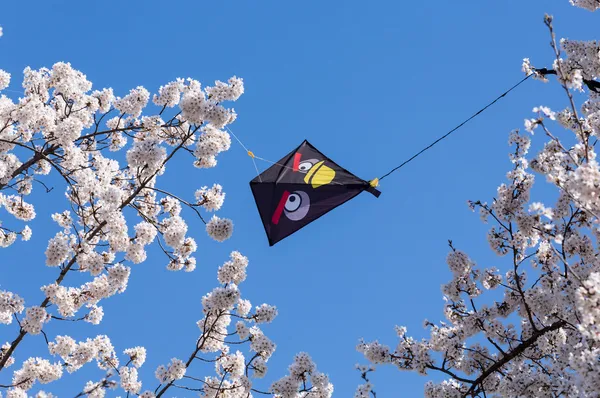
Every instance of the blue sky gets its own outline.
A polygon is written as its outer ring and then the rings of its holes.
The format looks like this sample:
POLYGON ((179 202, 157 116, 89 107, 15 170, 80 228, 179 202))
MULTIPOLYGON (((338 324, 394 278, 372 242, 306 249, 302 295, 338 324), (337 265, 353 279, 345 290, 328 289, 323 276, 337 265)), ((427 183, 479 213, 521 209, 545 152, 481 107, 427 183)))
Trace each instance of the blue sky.
MULTIPOLYGON (((466 118, 524 76, 519 68, 523 57, 530 57, 536 66, 551 66, 552 58, 548 33, 543 23, 544 13, 554 14, 558 36, 593 41, 596 15, 569 5, 567 0, 424 2, 372 1, 321 2, 241 1, 134 1, 72 2, 53 0, 32 5, 25 2, 4 2, 1 15, 0 68, 13 73, 13 89, 18 90, 24 67, 40 68, 64 60, 85 73, 97 88, 111 86, 119 96, 140 84, 155 93, 159 86, 179 77, 193 77, 208 85, 235 75, 244 78, 246 92, 234 106, 240 117, 230 128, 258 155, 275 161, 306 139, 342 166, 366 180, 381 175, 466 118)), ((103 302, 106 315, 101 325, 76 325, 70 333, 77 338, 107 333, 119 351, 138 344, 148 348, 148 360, 141 370, 145 388, 155 388, 154 369, 174 357, 188 357, 198 333, 195 323, 201 316, 200 298, 216 285, 216 270, 235 249, 250 257, 249 275, 240 290, 255 306, 265 302, 278 306, 280 316, 264 330, 279 346, 269 364, 268 381, 283 376, 297 351, 309 351, 321 371, 328 373, 335 386, 335 396, 350 397, 361 380, 353 365, 364 360, 354 349, 361 337, 396 345, 394 325, 406 325, 413 336, 423 337, 422 319, 443 320, 440 286, 451 278, 445 263, 448 239, 482 265, 506 269, 506 264, 488 249, 485 227, 466 205, 468 199, 491 201, 508 168, 508 132, 521 126, 533 107, 542 104, 557 108, 565 104, 559 86, 531 81, 418 159, 383 181, 379 200, 365 193, 276 245, 269 248, 248 184, 256 173, 244 151, 236 145, 220 156, 217 169, 194 170, 189 159, 183 157, 167 170, 162 186, 188 198, 202 185, 222 184, 228 195, 220 215, 235 220, 234 236, 222 245, 207 238, 199 221, 189 228, 198 243, 198 269, 192 274, 166 272, 166 261, 155 249, 149 261, 134 267, 127 292, 103 302)), ((38 287, 54 279, 57 271, 44 266, 44 251, 48 238, 58 231, 50 220, 50 213, 67 208, 59 183, 49 195, 36 188, 37 214, 32 241, 2 250, 0 265, 0 288, 20 293, 31 306, 43 299, 38 287)), ((384 368, 372 376, 379 397, 421 397, 424 383, 430 378, 384 368)), ((58 382, 46 389, 60 396, 76 396, 87 379, 99 380, 103 373, 92 365, 77 375, 58 382)), ((29 356, 46 352, 42 336, 28 336, 17 352, 18 364, 29 356)), ((12 340, 17 329, 0 325, 0 341, 12 340)), ((55 321, 46 327, 50 337, 68 330, 55 321)), ((81 284, 81 277, 68 276, 67 285, 81 284)), ((180 390, 170 396, 193 396, 180 390)), ((201 367, 191 375, 204 376, 201 367)))

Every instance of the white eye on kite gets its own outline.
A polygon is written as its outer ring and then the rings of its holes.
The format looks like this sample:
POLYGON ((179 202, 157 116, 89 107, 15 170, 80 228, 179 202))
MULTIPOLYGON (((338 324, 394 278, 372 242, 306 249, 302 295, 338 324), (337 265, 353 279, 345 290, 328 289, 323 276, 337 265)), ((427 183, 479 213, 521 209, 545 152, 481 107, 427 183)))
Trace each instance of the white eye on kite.
POLYGON ((314 163, 311 161, 304 161, 300 163, 299 162, 298 170, 301 172, 306 172, 311 169, 316 162, 314 163))
POLYGON ((290 194, 286 202, 284 207, 286 211, 292 212, 296 211, 301 206, 302 202, 302 198, 297 193, 293 193, 291 194, 290 194))
POLYGON ((298 221, 304 218, 307 214, 310 208, 310 199, 307 193, 302 191, 297 191, 290 194, 284 206, 285 214, 287 218, 293 221, 298 221))

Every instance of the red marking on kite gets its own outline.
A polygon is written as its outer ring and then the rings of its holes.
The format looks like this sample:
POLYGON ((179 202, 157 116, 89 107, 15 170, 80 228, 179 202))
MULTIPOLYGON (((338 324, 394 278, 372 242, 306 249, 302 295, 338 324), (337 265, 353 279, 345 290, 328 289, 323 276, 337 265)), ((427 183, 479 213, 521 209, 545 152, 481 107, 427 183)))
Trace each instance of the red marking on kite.
POLYGON ((293 171, 297 172, 298 170, 299 172, 299 165, 301 157, 302 156, 301 153, 296 153, 294 156, 293 167, 293 171))
POLYGON ((280 201, 272 217, 272 223, 276 225, 278 224, 285 205, 289 196, 290 196, 290 192, 286 191, 285 190, 280 201))

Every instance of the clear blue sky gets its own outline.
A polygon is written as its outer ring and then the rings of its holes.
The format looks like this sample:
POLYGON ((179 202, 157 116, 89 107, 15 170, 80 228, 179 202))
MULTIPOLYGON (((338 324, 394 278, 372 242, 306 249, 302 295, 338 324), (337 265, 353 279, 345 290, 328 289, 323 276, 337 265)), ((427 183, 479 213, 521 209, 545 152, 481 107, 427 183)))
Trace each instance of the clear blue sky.
MULTIPOLYGON (((38 68, 64 60, 85 73, 97 88, 111 86, 119 96, 140 84, 152 91, 177 77, 193 77, 206 84, 235 75, 245 78, 246 92, 234 106, 240 117, 231 127, 258 156, 278 159, 306 139, 345 168, 366 179, 379 176, 454 126, 523 77, 520 60, 529 56, 537 66, 551 66, 552 54, 543 13, 553 13, 559 37, 593 40, 598 16, 570 6, 567 0, 490 1, 300 1, 130 1, 72 2, 55 0, 43 2, 4 2, 1 13, 0 68, 13 73, 13 89, 18 89, 25 65, 38 68)), ((240 289, 256 305, 266 302, 277 306, 281 315, 264 330, 278 345, 268 373, 269 382, 284 375, 296 352, 307 351, 335 385, 335 397, 350 397, 360 381, 354 363, 365 362, 354 348, 361 337, 396 345, 394 325, 406 325, 415 337, 424 337, 423 318, 436 321, 443 319, 440 285, 451 278, 445 263, 448 238, 484 266, 507 267, 488 250, 485 227, 466 205, 468 198, 490 202, 510 165, 507 156, 509 131, 520 126, 535 105, 564 105, 559 86, 530 81, 434 149, 382 182, 379 200, 365 193, 270 249, 247 182, 256 175, 249 159, 237 144, 219 158, 219 167, 207 171, 192 169, 188 158, 169 168, 162 185, 182 196, 191 197, 195 189, 219 181, 228 194, 220 215, 235 220, 234 237, 222 244, 209 240, 199 222, 190 226, 198 245, 199 268, 192 274, 167 272, 165 259, 153 250, 153 259, 134 267, 127 292, 103 302, 106 315, 101 325, 78 324, 71 333, 76 338, 107 333, 119 351, 138 344, 148 348, 148 360, 141 370, 144 388, 156 388, 154 369, 172 357, 188 357, 198 333, 195 323, 201 316, 200 298, 216 285, 216 270, 234 249, 250 257, 249 277, 240 289)), ((43 265, 47 239, 56 232, 49 213, 66 209, 62 187, 44 195, 37 186, 38 218, 31 224, 35 235, 29 244, 20 243, 0 253, 0 288, 20 293, 29 305, 37 305, 42 297, 38 287, 53 280, 58 272, 43 265)), ((427 378, 389 368, 376 372, 373 378, 379 397, 420 397, 427 378)), ((103 373, 92 364, 79 374, 56 383, 47 389, 61 397, 75 396, 87 380, 99 380, 103 373)), ((36 353, 47 357, 42 336, 28 336, 17 352, 17 363, 36 353)), ((0 325, 0 342, 13 339, 17 328, 0 325)), ((46 327, 50 338, 68 329, 54 321, 46 327)), ((67 285, 78 285, 84 278, 68 276, 67 285)), ((172 396, 193 396, 183 391, 172 391, 172 396)), ((9 381, 3 373, 0 384, 9 381)))

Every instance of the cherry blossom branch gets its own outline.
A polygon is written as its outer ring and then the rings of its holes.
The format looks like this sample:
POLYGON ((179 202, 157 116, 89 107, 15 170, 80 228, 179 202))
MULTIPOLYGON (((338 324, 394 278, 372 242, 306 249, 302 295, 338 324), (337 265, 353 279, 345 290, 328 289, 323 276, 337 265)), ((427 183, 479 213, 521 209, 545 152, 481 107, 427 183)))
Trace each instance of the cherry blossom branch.
POLYGON ((0 383, 0 388, 4 388, 7 389, 11 388, 18 387, 18 386, 28 382, 31 379, 27 378, 18 383, 9 385, 1 385, 0 383))
MULTIPOLYGON (((578 114, 574 101, 573 97, 569 89, 564 81, 561 81, 561 85, 565 91, 569 99, 570 104, 573 112, 574 117, 577 122, 581 134, 580 138, 582 142, 585 146, 585 155, 586 161, 589 161, 589 151, 588 142, 589 136, 586 136, 583 126, 578 114)), ((556 42, 556 39, 552 23, 552 17, 546 14, 544 21, 550 32, 551 38, 552 47, 554 51, 556 59, 556 65, 561 76, 565 76, 564 72, 561 65, 560 58, 560 51, 556 42)))
POLYGON ((206 204, 206 196, 203 201, 197 204, 193 204, 184 200, 173 194, 158 188, 152 187, 148 188, 161 193, 162 193, 173 198, 177 200, 181 203, 185 205, 194 211, 203 223, 206 224, 206 222, 199 211, 198 211, 197 207, 202 206, 205 202, 206 204))
MULTIPOLYGON (((162 167, 174 156, 181 147, 183 147, 188 138, 194 134, 199 127, 197 127, 172 151, 162 163, 162 165, 151 175, 147 177, 119 207, 119 211, 126 207, 134 199, 159 172, 162 167)), ((2 371, 9 358, 20 343, 27 333, 21 328, 18 336, 11 344, 8 350, 0 361, 0 371, 2 371)), ((58 286, 61 284, 65 276, 76 262, 79 252, 71 258, 66 267, 63 268, 55 282, 58 286)), ((90 241, 107 225, 107 221, 103 221, 93 229, 86 238, 86 241, 90 241)), ((41 304, 40 307, 45 308, 48 304, 50 300, 47 296, 41 304)))
MULTIPOLYGON (((600 82, 583 78, 582 80, 584 84, 588 87, 589 90, 595 92, 600 93, 600 82)), ((543 76, 551 74, 552 75, 556 75, 558 74, 556 70, 552 69, 542 68, 534 70, 543 76)))
MULTIPOLYGON (((17 141, 11 141, 3 139, 0 141, 24 147, 34 152, 34 155, 11 173, 11 180, 48 156, 55 154, 56 151, 61 148, 59 144, 52 144, 47 148, 41 151, 23 145, 17 141)), ((102 116, 96 125, 96 131, 79 137, 75 140, 78 142, 101 135, 134 130, 147 130, 147 128, 143 126, 131 126, 106 130, 102 131, 97 131, 98 129, 99 123, 106 114, 110 113, 110 111, 102 115, 102 116)), ((164 128, 169 127, 177 127, 180 125, 173 125, 172 123, 180 113, 178 113, 173 118, 161 126, 159 126, 164 128)), ((9 183, 0 183, 0 190, 4 188, 9 183)))
POLYGON ((89 390, 86 391, 85 389, 74 397, 74 398, 78 398, 84 396, 89 395, 94 392, 100 388, 104 388, 109 387, 111 383, 108 379, 113 376, 109 372, 109 374, 93 387, 89 390))
MULTIPOLYGON (((53 154, 56 149, 58 149, 58 145, 53 145, 40 152, 36 152, 33 157, 32 157, 27 161, 20 166, 11 173, 11 180, 31 167, 37 163, 41 160, 46 156, 53 154)), ((0 183, 0 190, 4 188, 8 183, 0 183)))
MULTIPOLYGON (((228 387, 223 388, 223 387, 220 388, 214 387, 209 384, 205 381, 196 377, 189 376, 184 374, 183 378, 184 378, 196 381, 204 384, 204 387, 198 390, 193 390, 196 391, 205 391, 204 388, 208 388, 213 390, 217 390, 218 388, 217 395, 219 391, 230 391, 238 389, 242 387, 243 386, 236 385, 228 387)), ((251 391, 260 394, 267 395, 271 395, 274 393, 262 391, 251 387, 251 391)), ((305 391, 301 391, 299 392, 303 392, 305 391)), ((178 386, 173 385, 176 387, 178 386)))
MULTIPOLYGON (((522 287, 520 277, 518 271, 519 263, 517 259, 518 255, 518 249, 512 244, 513 258, 513 266, 515 277, 515 282, 520 296, 526 311, 528 319, 533 330, 536 331, 538 330, 533 319, 532 311, 526 299, 524 291, 522 287)), ((509 227, 511 239, 515 239, 512 232, 512 222, 509 227)))
MULTIPOLYGON (((207 324, 205 321, 203 329, 202 334, 197 343, 194 351, 189 357, 185 364, 186 369, 188 368, 196 357, 199 351, 203 348, 207 341, 211 331, 217 323, 220 317, 225 314, 222 312, 216 315, 215 314, 215 319, 212 323, 208 329, 208 334, 206 328, 207 324)), ((160 398, 169 388, 173 386, 174 380, 165 385, 156 395, 156 398, 160 398)), ((206 319, 208 321, 208 314, 206 319)))
POLYGON ((472 384, 467 393, 463 395, 463 398, 469 396, 469 394, 474 397, 478 390, 481 390, 482 383, 491 375, 499 370, 513 359, 523 354, 524 351, 536 343, 539 338, 545 334, 552 331, 557 330, 566 326, 566 322, 562 321, 557 321, 552 324, 534 332, 533 332, 531 336, 504 356, 493 365, 482 373, 472 384))
MULTIPOLYGON (((361 373, 361 377, 366 383, 370 384, 370 380, 368 379, 367 374, 369 372, 373 370, 371 369, 364 371, 361 373)), ((372 394, 373 398, 376 398, 376 393, 371 387, 370 392, 372 394)))

